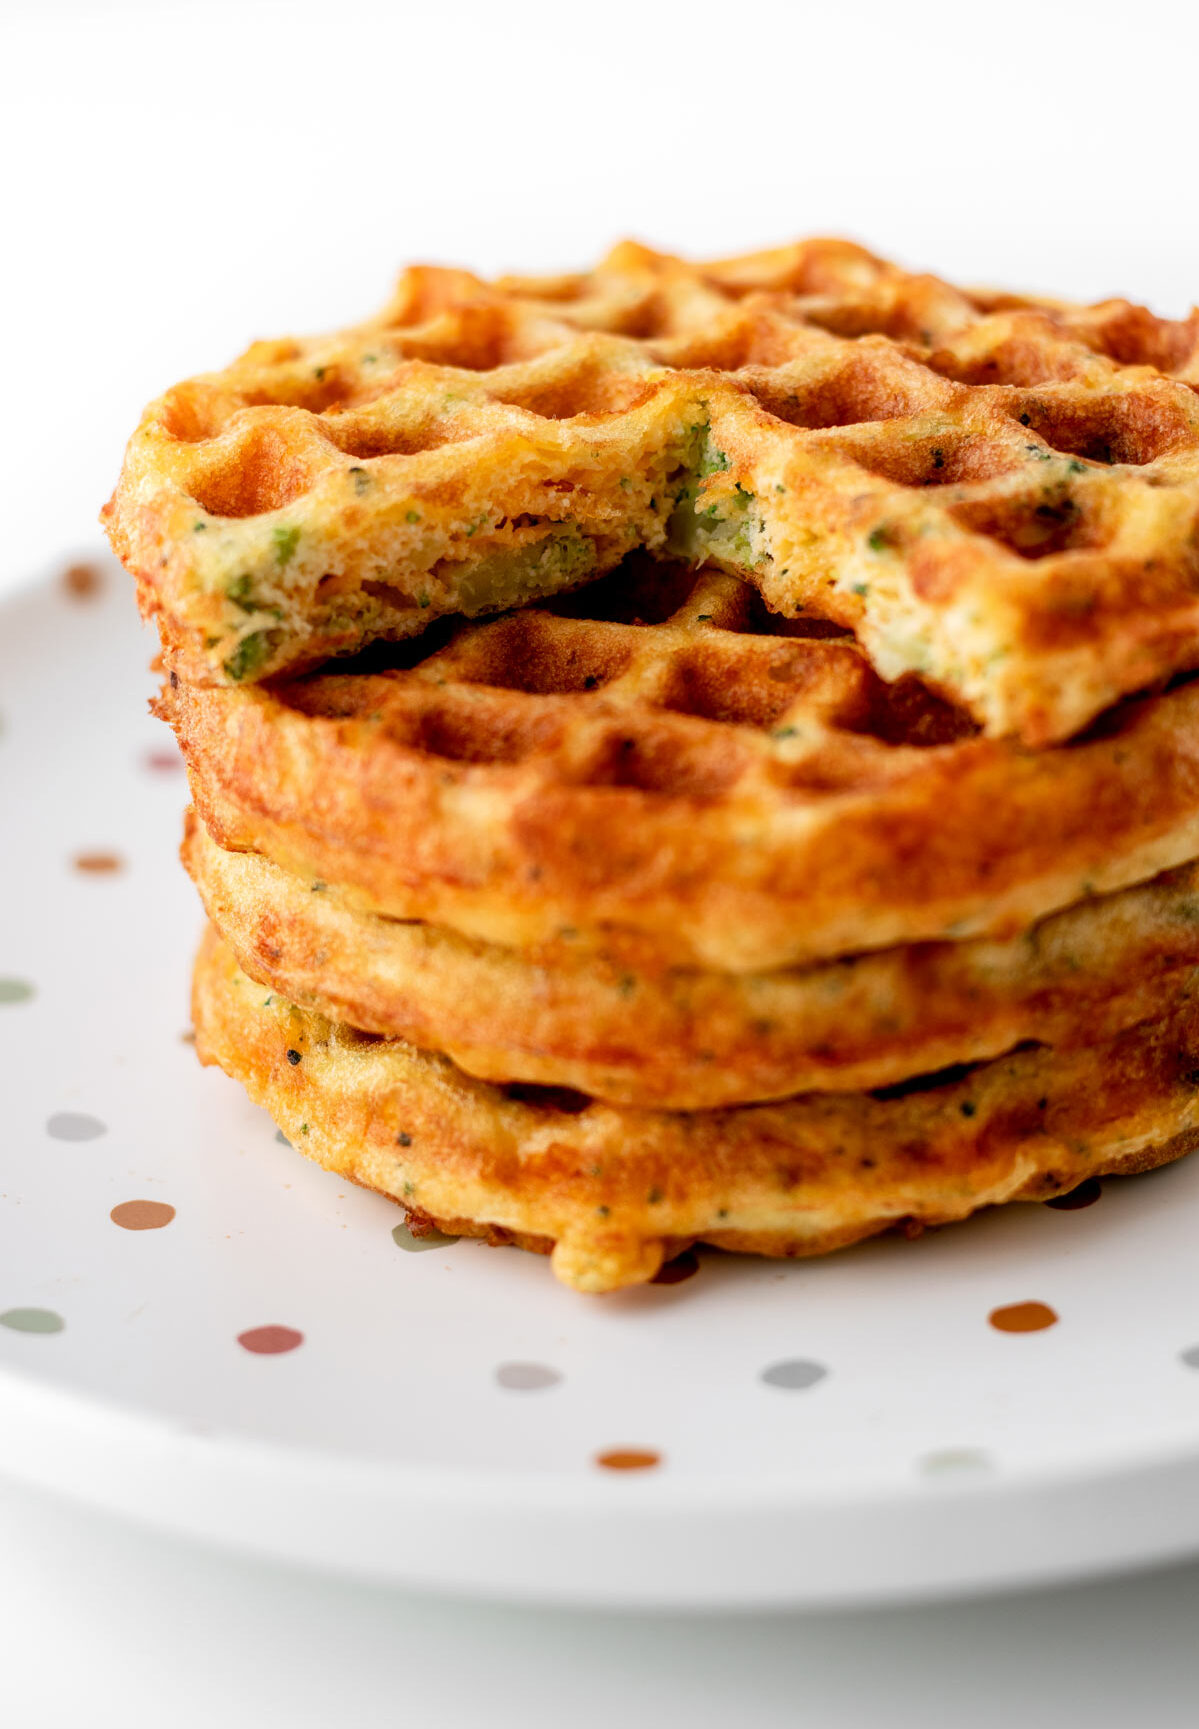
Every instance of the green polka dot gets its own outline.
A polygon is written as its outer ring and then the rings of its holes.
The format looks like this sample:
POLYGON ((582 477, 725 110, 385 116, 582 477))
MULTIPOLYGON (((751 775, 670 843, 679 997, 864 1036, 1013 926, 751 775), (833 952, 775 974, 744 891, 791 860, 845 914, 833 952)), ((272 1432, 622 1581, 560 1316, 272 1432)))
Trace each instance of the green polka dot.
POLYGON ((0 977, 0 1005, 28 1002, 35 995, 35 988, 32 983, 22 979, 7 977, 0 977))
POLYGON ((30 1307, 10 1309, 0 1314, 0 1325, 15 1331, 36 1334, 51 1334, 61 1332, 65 1326, 65 1320, 56 1312, 46 1309, 30 1307))
POLYGON ((407 1251, 417 1252, 450 1246, 461 1240, 434 1230, 426 1235, 416 1236, 405 1222, 395 1226, 392 1231, 392 1239, 398 1247, 407 1251))
POLYGON ((926 1454, 918 1461, 919 1469, 927 1476, 948 1478, 967 1476, 977 1473, 985 1473, 990 1469, 991 1460, 983 1450, 971 1447, 956 1447, 926 1454))

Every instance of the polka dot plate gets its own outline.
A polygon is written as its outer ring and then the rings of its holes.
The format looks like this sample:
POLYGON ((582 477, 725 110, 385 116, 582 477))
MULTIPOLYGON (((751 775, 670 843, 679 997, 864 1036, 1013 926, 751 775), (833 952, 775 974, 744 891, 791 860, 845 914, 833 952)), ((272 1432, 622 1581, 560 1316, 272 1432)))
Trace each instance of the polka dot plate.
POLYGON ((309 1166, 223 1075, 199 1069, 187 1036, 187 980, 200 912, 175 856, 186 784, 169 734, 146 713, 152 640, 137 624, 128 580, 98 556, 61 570, 0 607, 0 806, 6 818, 0 868, 0 1469, 155 1525, 275 1557, 425 1587, 584 1603, 706 1604, 827 1603, 932 1595, 1140 1564, 1199 1548, 1199 1158, 1142 1178, 1088 1186, 1057 1206, 1016 1206, 916 1240, 885 1239, 822 1261, 780 1265, 707 1253, 682 1257, 650 1288, 591 1300, 556 1285, 544 1260, 470 1242, 413 1239, 390 1204, 309 1166))

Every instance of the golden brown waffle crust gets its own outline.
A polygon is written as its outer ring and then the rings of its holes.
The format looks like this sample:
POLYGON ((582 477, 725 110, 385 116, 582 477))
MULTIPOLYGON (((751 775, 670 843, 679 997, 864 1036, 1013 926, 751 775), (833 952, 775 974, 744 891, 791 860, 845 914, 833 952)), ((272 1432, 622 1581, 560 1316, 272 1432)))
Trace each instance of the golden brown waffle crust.
POLYGON ((673 1110, 713 1109, 811 1091, 876 1089, 956 1064, 984 1061, 1030 1040, 1060 1048, 1108 1040, 1125 1027, 1170 1008, 1199 966, 1199 863, 1186 866, 1153 882, 1065 910, 1015 939, 922 945, 777 972, 743 975, 672 968, 630 970, 600 955, 563 956, 553 965, 432 926, 357 913, 338 891, 291 876, 258 855, 230 853, 216 846, 192 811, 181 852, 211 920, 245 971, 267 991, 337 1022, 448 1055, 460 1070, 483 1079, 570 1088, 618 1105, 673 1110))
POLYGON ((627 242, 587 274, 486 283, 464 271, 412 268, 378 318, 323 338, 257 343, 228 369, 177 385, 145 410, 104 521, 176 668, 190 681, 236 682, 309 666, 374 639, 411 637, 442 612, 485 613, 572 587, 612 567, 634 547, 717 562, 755 582, 771 606, 791 617, 808 609, 852 627, 885 678, 918 672, 968 706, 989 733, 1041 743, 1072 735, 1117 698, 1199 663, 1199 315, 1167 321, 1123 300, 1091 307, 965 290, 894 266, 845 241, 815 239, 753 256, 695 265, 627 242))
POLYGON ((1151 1168, 1199 1145, 1199 1013, 1185 992, 1170 1011, 1105 1043, 1064 1053, 1028 1050, 978 1068, 963 1078, 879 1099, 869 1094, 811 1095, 787 1103, 697 1114, 636 1112, 590 1103, 580 1110, 513 1097, 399 1041, 370 1040, 263 994, 211 931, 197 961, 193 999, 198 1053, 236 1079, 274 1117, 294 1146, 330 1170, 389 1195, 420 1218, 551 1249, 555 1273, 580 1291, 603 1292, 651 1279, 665 1255, 694 1240, 771 1256, 816 1254, 851 1243, 897 1223, 946 1224, 987 1205, 1050 1197, 1089 1176, 1151 1168))
POLYGON ((868 667, 852 643, 745 638, 715 622, 747 590, 731 578, 703 578, 670 624, 625 631, 528 611, 461 631, 446 648, 405 673, 356 673, 238 689, 167 682, 158 705, 184 748, 194 802, 221 846, 260 852, 293 874, 342 886, 362 909, 438 924, 507 947, 600 947, 637 965, 653 960, 732 971, 762 970, 924 940, 1010 934, 1085 896, 1113 892, 1199 855, 1199 682, 1114 710, 1096 735, 1035 754, 1012 742, 969 737, 916 747, 861 731, 868 667), (733 714, 677 712, 665 687, 681 670, 735 705, 733 714), (547 695, 506 687, 533 669, 567 667, 577 686, 547 695), (624 653, 643 656, 619 677, 583 690, 582 669, 624 653), (763 726, 737 708, 764 692, 781 692, 782 714, 763 726))

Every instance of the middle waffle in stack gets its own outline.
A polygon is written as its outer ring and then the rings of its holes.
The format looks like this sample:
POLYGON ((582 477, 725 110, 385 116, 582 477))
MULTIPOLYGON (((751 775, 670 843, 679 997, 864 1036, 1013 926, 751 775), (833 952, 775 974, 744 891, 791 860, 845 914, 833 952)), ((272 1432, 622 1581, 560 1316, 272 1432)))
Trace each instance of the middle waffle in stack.
POLYGON ((942 1223, 1001 1200, 1049 1197, 1096 1173, 1143 1168, 1188 1151, 1199 1139, 1199 1022, 1192 1004, 1199 938, 1199 685, 1124 704, 1072 744, 1041 750, 979 736, 970 718, 913 680, 882 684, 851 637, 825 624, 781 619, 733 575, 645 565, 638 559, 562 601, 435 633, 331 671, 244 689, 169 684, 160 703, 186 753, 196 806, 183 849, 214 926, 197 971, 196 1018, 200 1054, 236 1075, 313 1158, 402 1201, 416 1222, 553 1251, 556 1272, 582 1289, 602 1290, 651 1278, 663 1257, 693 1239, 770 1254, 818 1253, 900 1222, 942 1223))

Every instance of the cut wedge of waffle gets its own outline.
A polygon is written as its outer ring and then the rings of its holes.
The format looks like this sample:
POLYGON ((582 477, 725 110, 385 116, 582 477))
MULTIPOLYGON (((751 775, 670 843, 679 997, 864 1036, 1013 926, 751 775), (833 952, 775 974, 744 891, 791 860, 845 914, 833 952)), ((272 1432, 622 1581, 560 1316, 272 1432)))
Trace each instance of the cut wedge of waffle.
POLYGON ((958 1064, 993 1058, 1028 1041, 1063 1049, 1105 1041, 1127 1026, 1168 1011, 1199 966, 1199 863, 1133 888, 1067 909, 1016 938, 919 945, 778 971, 737 974, 683 968, 629 969, 599 954, 562 957, 551 967, 526 954, 463 937, 444 928, 356 912, 333 886, 319 891, 257 855, 224 851, 190 812, 182 854, 213 924, 246 972, 268 992, 355 1028, 445 1053, 464 1071, 487 1080, 568 1087, 616 1104, 671 1110, 706 1110, 818 1090, 843 1091, 882 1087, 958 1064))
POLYGON ((241 682, 312 664, 377 637, 406 638, 443 612, 485 613, 574 586, 614 565, 633 546, 716 562, 751 579, 784 617, 813 613, 853 628, 885 679, 916 672, 966 706, 988 733, 1044 742, 1069 736, 1118 698, 1199 662, 1199 314, 1171 322, 1121 300, 1093 307, 960 290, 887 264, 848 242, 816 240, 749 257, 695 266, 627 242, 586 275, 484 282, 462 270, 410 269, 380 317, 328 337, 258 343, 228 369, 175 387, 145 411, 105 519, 178 673, 193 681, 241 682))
POLYGON ((694 1240, 774 1256, 811 1255, 840 1247, 896 1224, 943 1224, 992 1204, 1053 1196, 1092 1176, 1151 1168, 1199 1145, 1199 1013, 1184 991, 1164 1013, 1105 1042, 1061 1053, 1035 1049, 884 1094, 809 1095, 778 1104, 696 1114, 621 1110, 555 1089, 499 1088, 465 1076, 448 1059, 358 1033, 288 1005, 240 972, 230 952, 210 930, 197 963, 192 997, 198 1054, 234 1078, 274 1117, 294 1146, 323 1166, 400 1201, 418 1224, 551 1252, 556 1274, 579 1290, 601 1292, 650 1280, 665 1258, 694 1240))
POLYGON ((516 949, 540 945, 544 961, 592 949, 637 966, 670 963, 746 973, 927 939, 1009 934, 1078 899, 1114 891, 1199 856, 1199 681, 1118 707, 1087 737, 1042 752, 979 736, 967 716, 910 679, 884 685, 851 637, 808 633, 765 609, 753 588, 733 576, 634 559, 570 599, 421 638, 398 659, 240 689, 166 681, 157 709, 177 729, 198 810, 221 846, 260 852, 297 876, 342 886, 359 907, 442 925, 516 949))

